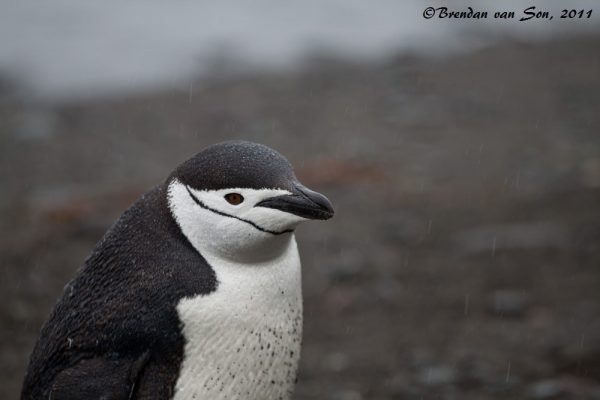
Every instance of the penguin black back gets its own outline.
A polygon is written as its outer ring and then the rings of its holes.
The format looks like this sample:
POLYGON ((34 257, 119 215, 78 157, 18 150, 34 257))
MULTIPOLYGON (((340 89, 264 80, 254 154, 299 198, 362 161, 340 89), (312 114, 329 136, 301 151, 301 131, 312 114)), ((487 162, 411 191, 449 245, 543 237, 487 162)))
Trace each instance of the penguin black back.
POLYGON ((198 252, 193 249, 172 218, 167 208, 165 189, 161 186, 150 191, 127 210, 96 246, 75 278, 68 284, 41 332, 40 338, 33 351, 22 391, 22 399, 71 398, 97 398, 126 399, 138 388, 144 389, 134 398, 170 398, 183 354, 184 339, 181 333, 175 305, 183 297, 209 293, 217 288, 214 273, 198 252), (79 383, 87 376, 93 377, 86 388, 79 383))

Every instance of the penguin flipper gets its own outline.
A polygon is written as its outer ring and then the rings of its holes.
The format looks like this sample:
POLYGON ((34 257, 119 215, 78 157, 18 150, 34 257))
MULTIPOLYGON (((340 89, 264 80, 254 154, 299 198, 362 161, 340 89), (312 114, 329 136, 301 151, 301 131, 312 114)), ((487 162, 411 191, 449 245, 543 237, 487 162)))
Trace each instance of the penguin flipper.
POLYGON ((132 400, 137 383, 150 356, 148 350, 136 359, 119 359, 115 360, 103 358, 96 358, 84 359, 75 365, 60 372, 54 380, 50 393, 49 400, 70 400, 99 399, 122 400, 132 400))

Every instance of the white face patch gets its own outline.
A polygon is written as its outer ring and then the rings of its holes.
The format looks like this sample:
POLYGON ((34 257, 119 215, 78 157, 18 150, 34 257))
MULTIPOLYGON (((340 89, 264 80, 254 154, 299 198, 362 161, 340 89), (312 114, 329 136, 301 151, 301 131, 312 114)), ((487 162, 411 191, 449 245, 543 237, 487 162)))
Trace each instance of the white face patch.
POLYGON ((292 194, 288 191, 280 189, 258 189, 238 188, 214 190, 196 190, 176 180, 172 180, 168 189, 169 206, 174 217, 185 235, 195 248, 223 258, 252 261, 273 257, 287 241, 282 237, 288 235, 300 223, 308 219, 276 209, 263 207, 255 207, 259 202, 272 197, 292 194), (224 196, 231 193, 241 194, 244 200, 238 205, 230 204, 224 196))

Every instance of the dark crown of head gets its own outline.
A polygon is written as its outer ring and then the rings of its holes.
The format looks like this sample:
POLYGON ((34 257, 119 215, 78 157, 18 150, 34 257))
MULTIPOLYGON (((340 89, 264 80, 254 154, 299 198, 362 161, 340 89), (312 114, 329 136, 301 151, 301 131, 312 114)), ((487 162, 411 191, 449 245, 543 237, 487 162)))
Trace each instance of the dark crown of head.
POLYGON ((176 178, 183 183, 198 190, 215 190, 229 188, 250 188, 254 189, 275 188, 290 190, 293 183, 296 179, 291 165, 285 157, 276 151, 264 145, 245 141, 231 141, 215 144, 205 149, 176 168, 170 178, 176 178))

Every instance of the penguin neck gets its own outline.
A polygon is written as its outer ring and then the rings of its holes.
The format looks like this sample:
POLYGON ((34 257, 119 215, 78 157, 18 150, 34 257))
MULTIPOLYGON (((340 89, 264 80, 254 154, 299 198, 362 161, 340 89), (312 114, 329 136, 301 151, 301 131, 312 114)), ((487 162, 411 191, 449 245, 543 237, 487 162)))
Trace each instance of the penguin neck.
POLYGON ((293 233, 288 233, 281 235, 272 235, 259 242, 255 242, 251 245, 245 246, 238 246, 227 241, 209 240, 210 230, 206 234, 192 239, 188 238, 196 250, 205 258, 225 260, 230 263, 243 264, 254 264, 263 263, 276 260, 284 256, 295 243, 295 238, 293 233))

